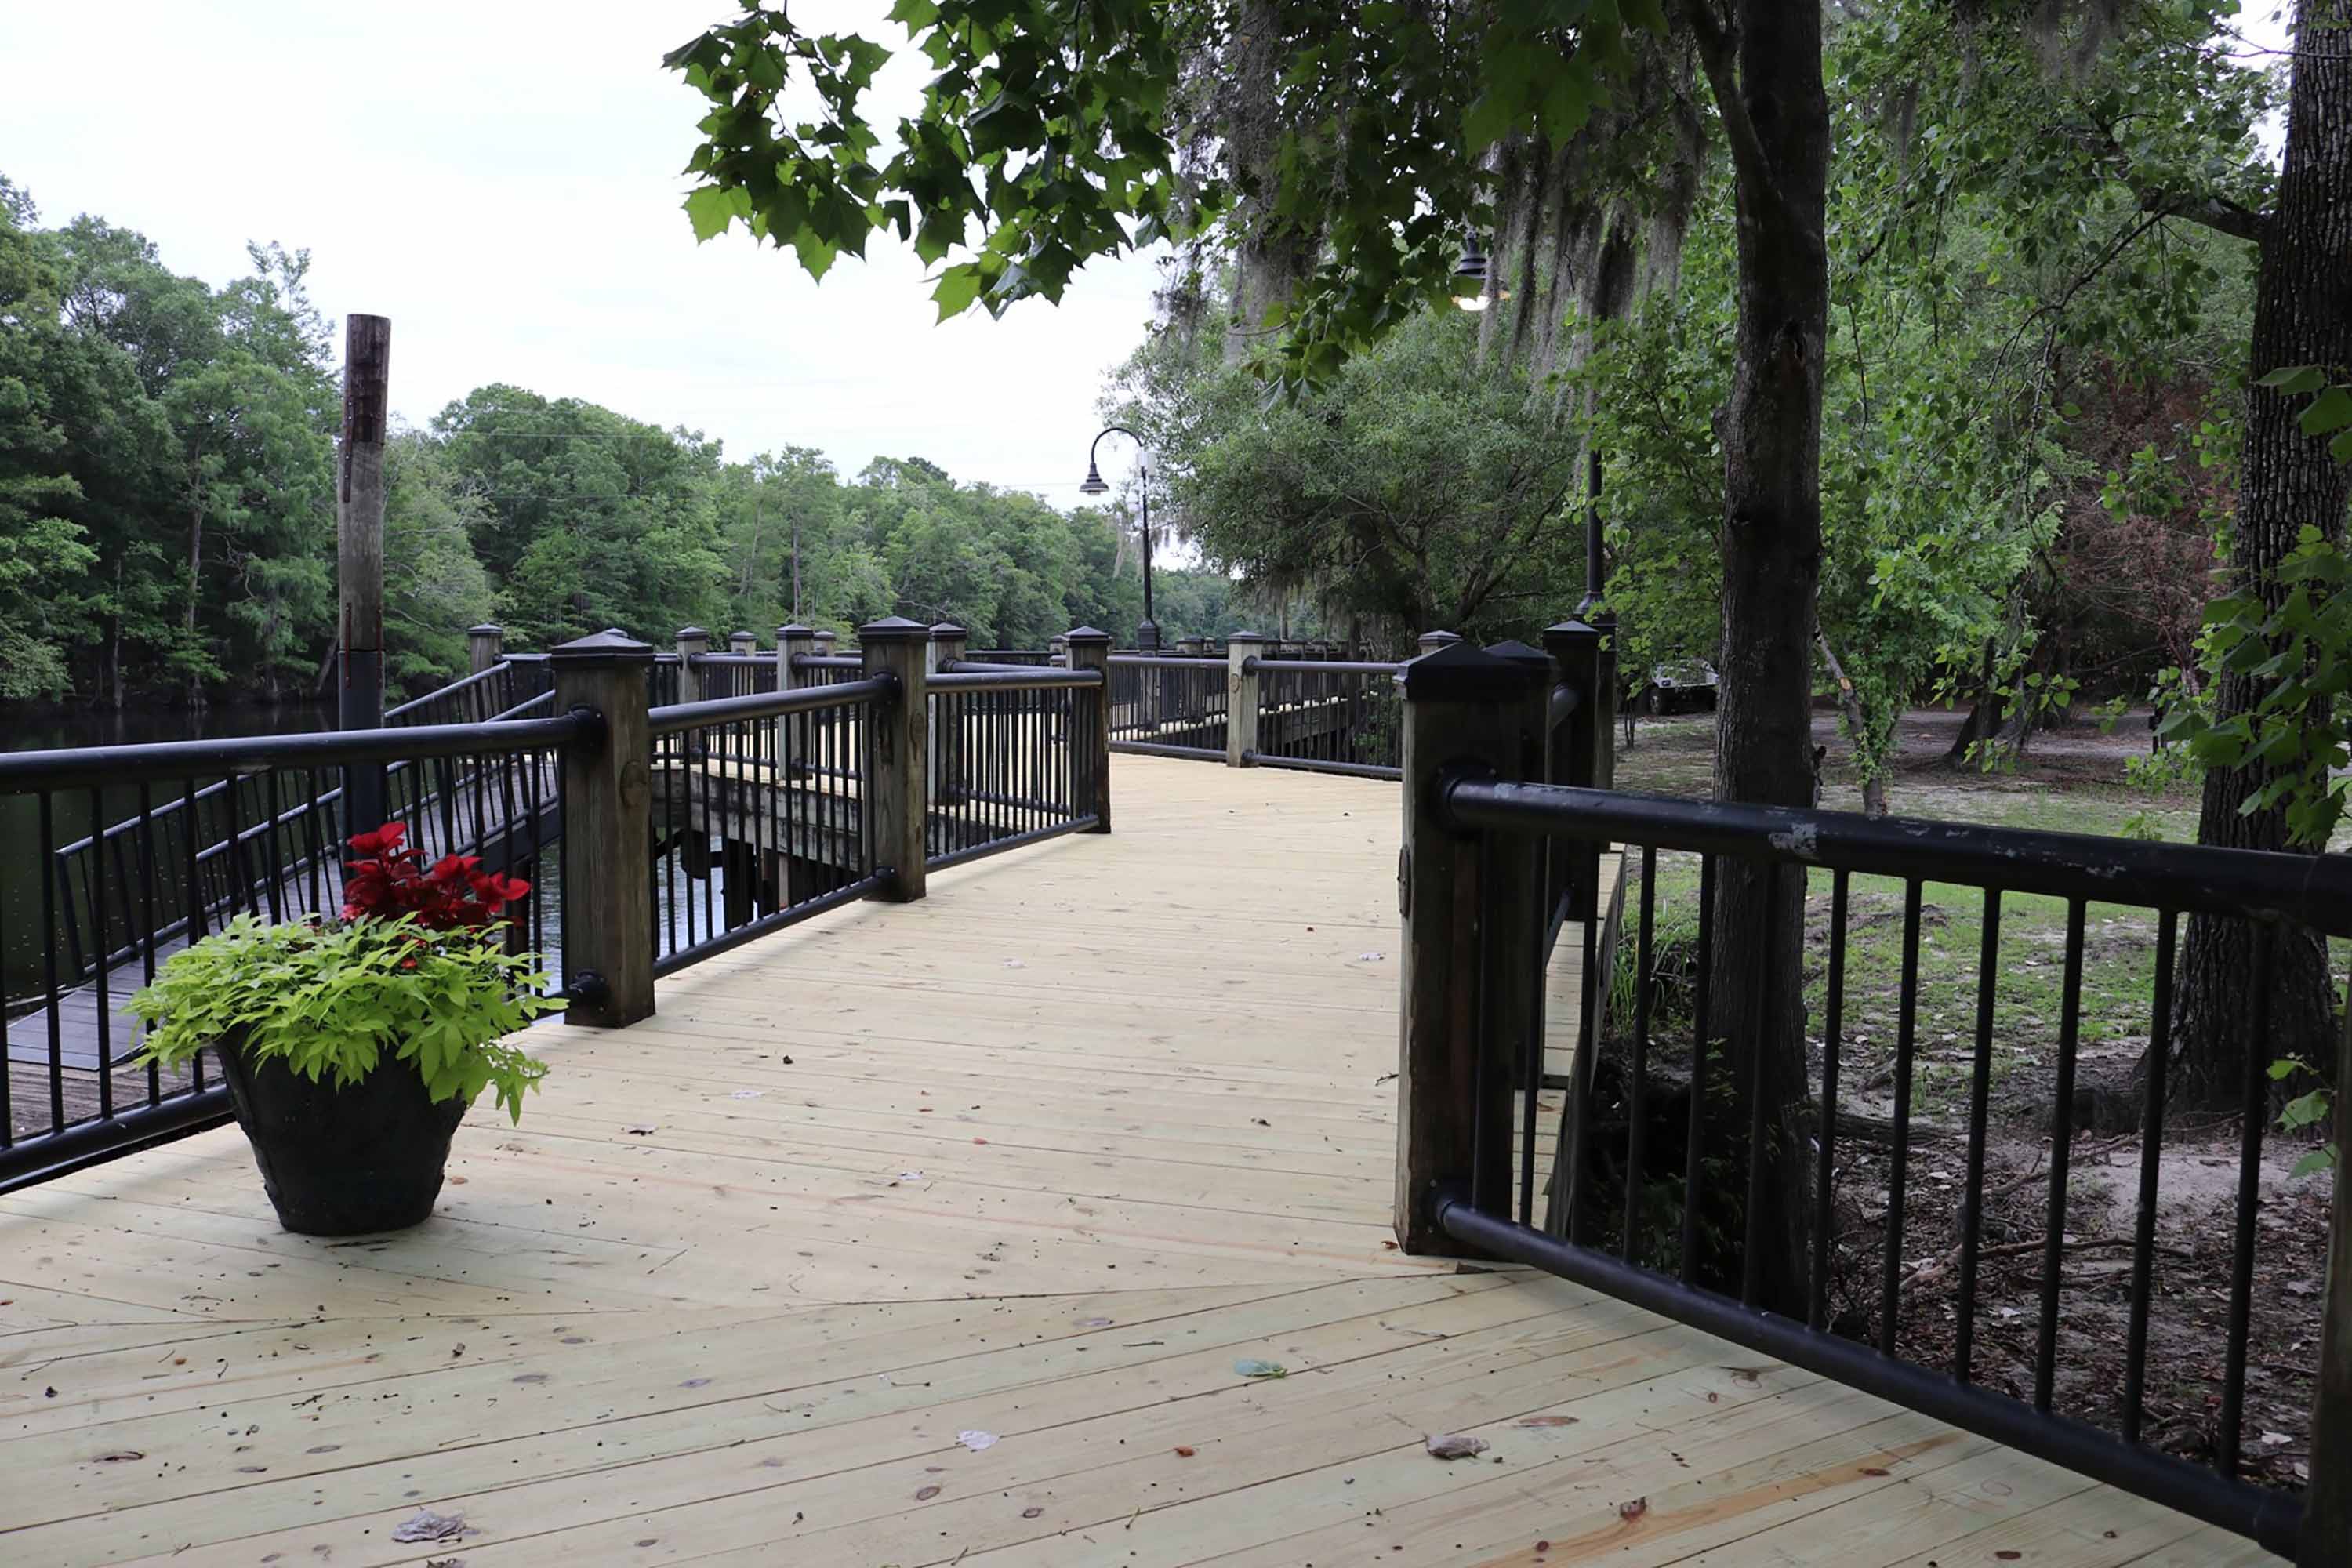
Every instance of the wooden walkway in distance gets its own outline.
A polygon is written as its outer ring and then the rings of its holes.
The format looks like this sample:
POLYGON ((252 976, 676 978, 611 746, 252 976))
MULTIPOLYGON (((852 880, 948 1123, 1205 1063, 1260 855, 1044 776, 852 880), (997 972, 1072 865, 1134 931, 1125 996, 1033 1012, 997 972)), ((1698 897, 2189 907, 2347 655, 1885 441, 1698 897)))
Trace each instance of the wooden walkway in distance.
POLYGON ((1400 1256, 1390 1245, 1396 1052, 1395 784, 1126 756, 1116 762, 1114 835, 1067 837, 936 875, 922 903, 851 905, 664 981, 656 1019, 612 1034, 544 1026, 529 1039, 556 1068, 518 1129, 479 1107, 460 1133, 439 1215, 411 1233, 331 1245, 278 1230, 238 1132, 223 1129, 0 1199, 0 1560, 14 1568, 93 1564, 851 1564, 854 1568, 1493 1563, 2197 1566, 2271 1561, 2176 1514, 1558 1280, 1400 1256), (1475 1461, 1433 1460, 1423 1439, 1453 1430, 1489 1442, 1475 1461), (428 1511, 471 1533, 410 1541, 428 1511))

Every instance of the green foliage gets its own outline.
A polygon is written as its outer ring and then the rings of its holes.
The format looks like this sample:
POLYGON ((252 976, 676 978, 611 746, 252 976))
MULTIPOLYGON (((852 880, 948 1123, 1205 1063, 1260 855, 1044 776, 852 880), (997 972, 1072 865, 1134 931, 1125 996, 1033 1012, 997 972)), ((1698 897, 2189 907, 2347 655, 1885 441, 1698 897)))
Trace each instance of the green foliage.
POLYGON ((891 12, 931 71, 918 114, 899 121, 889 151, 859 101, 892 50, 863 37, 803 32, 780 5, 746 0, 740 19, 714 26, 665 58, 708 103, 687 172, 702 179, 683 204, 698 239, 742 223, 755 237, 793 249, 814 277, 887 227, 940 269, 932 294, 943 319, 977 304, 995 314, 1033 294, 1058 300, 1075 269, 1094 258, 1209 231, 1241 198, 1275 226, 1320 232, 1323 251, 1266 365, 1287 382, 1321 382, 1419 305, 1451 293, 1464 223, 1481 227, 1492 217, 1484 154, 1508 136, 1571 133, 1629 63, 1635 32, 1665 33, 1658 0, 1545 0, 1465 14, 1387 3, 1339 12, 1317 0, 900 0, 891 12), (1177 132, 1203 58, 1268 52, 1292 130, 1260 171, 1203 172, 1177 132))
POLYGON ((1326 628, 1357 626, 1388 646, 1409 648, 1417 632, 1441 626, 1469 636, 1520 636, 1556 616, 1567 570, 1582 571, 1571 544, 1579 524, 1564 505, 1578 481, 1576 442, 1519 374, 1477 363, 1474 322, 1458 311, 1422 314, 1349 363, 1326 384, 1269 405, 1254 374, 1164 333, 1129 361, 1120 379, 1131 400, 1115 410, 1153 436, 1171 480, 1178 524, 1213 564, 1231 572, 1269 605, 1297 595, 1313 601, 1326 628))
POLYGON ((131 1010, 152 1026, 142 1058, 166 1067, 186 1062, 203 1049, 233 1042, 255 1059, 278 1059, 315 1083, 331 1073, 338 1088, 363 1079, 386 1058, 412 1065, 435 1100, 473 1100, 488 1086, 513 1119, 520 1120, 522 1094, 545 1076, 546 1066, 501 1040, 556 1005, 534 994, 545 983, 533 957, 506 952, 502 927, 427 933, 410 917, 271 925, 244 915, 168 960, 153 983, 132 996, 131 1010))

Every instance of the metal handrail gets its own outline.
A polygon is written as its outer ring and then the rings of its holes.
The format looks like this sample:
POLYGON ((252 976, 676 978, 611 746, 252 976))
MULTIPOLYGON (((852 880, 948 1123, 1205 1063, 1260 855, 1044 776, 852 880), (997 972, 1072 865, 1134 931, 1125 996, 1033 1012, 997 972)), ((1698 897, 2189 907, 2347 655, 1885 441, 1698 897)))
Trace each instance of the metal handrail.
POLYGON ((2126 900, 2145 907, 2272 921, 2291 920, 2332 935, 2352 937, 2352 858, 2158 843, 2105 837, 1798 808, 1714 802, 1497 780, 1464 772, 1449 779, 1439 793, 1439 813, 1452 826, 1531 834, 1557 832, 1589 840, 1623 842, 1934 881, 1997 885, 2007 890, 2095 901, 2126 900))
POLYGON ((1006 692, 1067 688, 1100 688, 1104 683, 1103 672, 1090 669, 1024 668, 1013 666, 1013 670, 961 670, 933 674, 927 678, 926 686, 932 690, 1006 692))
POLYGON ((1292 670, 1318 674, 1348 674, 1370 676, 1395 675, 1404 668, 1401 663, 1385 661, 1305 660, 1251 656, 1243 662, 1244 670, 1292 670))
POLYGON ((896 676, 884 673, 865 679, 656 707, 647 710, 648 733, 659 736, 710 725, 770 718, 872 701, 894 700, 901 688, 896 676))
POLYGON ((461 723, 273 736, 250 736, 0 753, 0 795, 151 781, 176 781, 205 774, 259 773, 279 768, 312 768, 488 753, 508 753, 564 746, 602 735, 605 720, 591 710, 576 709, 562 715, 494 723, 461 723))

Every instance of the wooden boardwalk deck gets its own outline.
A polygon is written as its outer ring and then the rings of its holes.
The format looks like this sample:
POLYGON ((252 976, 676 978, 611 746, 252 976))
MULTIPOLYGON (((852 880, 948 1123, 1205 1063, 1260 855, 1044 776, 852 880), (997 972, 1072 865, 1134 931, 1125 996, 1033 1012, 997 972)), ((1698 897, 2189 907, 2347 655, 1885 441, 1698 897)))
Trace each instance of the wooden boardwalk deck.
POLYGON ((1544 1563, 2206 1565, 2270 1561, 2181 1517, 1554 1279, 1402 1257, 1388 1246, 1395 1060, 1395 785, 1122 756, 1115 836, 1066 838, 938 875, 924 903, 852 906, 665 981, 656 1020, 610 1035, 547 1026, 530 1037, 557 1068, 518 1130, 478 1110, 461 1133, 440 1215, 413 1233, 335 1245, 285 1236, 270 1219, 239 1134, 224 1129, 0 1200, 0 1563, 57 1564, 735 1563, 1032 1565, 1544 1563), (1423 1453, 1428 1432, 1481 1435, 1490 1453, 1450 1465, 1423 1453), (450 1540, 407 1540, 425 1512, 463 1518, 450 1540))

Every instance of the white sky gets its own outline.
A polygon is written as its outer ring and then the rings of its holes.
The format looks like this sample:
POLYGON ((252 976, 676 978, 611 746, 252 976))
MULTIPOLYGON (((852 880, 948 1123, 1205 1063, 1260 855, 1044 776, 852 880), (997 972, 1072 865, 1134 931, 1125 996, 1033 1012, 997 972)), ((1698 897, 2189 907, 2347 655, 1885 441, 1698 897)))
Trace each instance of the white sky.
MULTIPOLYGON (((712 19, 735 14, 733 0, 412 0, 393 7, 331 7, 310 0, 119 0, 98 12, 46 0, 0 0, 0 169, 32 191, 51 224, 87 210, 147 233, 168 266, 221 284, 243 270, 248 237, 310 248, 314 300, 331 319, 357 310, 394 320, 393 403, 413 423, 492 380, 594 401, 663 426, 682 425, 720 437, 735 458, 787 444, 822 448, 850 476, 875 455, 925 456, 961 480, 985 480, 1074 505, 1104 374, 1140 341, 1158 270, 1146 258, 1089 266, 1057 307, 1028 300, 1001 322, 975 314, 938 326, 912 252, 886 236, 813 284, 788 254, 758 248, 740 231, 698 247, 677 205, 701 100, 658 60, 712 19)), ((885 0, 812 0, 795 8, 802 23, 904 44, 885 0)), ((885 131, 919 94, 924 62, 915 58, 887 70, 868 106, 885 131)), ((2241 25, 2254 46, 2282 43, 2277 0, 2252 0, 2241 25)), ((1127 442, 1106 443, 1106 475, 1117 480, 1133 460, 1127 442)))
MULTIPOLYGON (((220 284, 244 271, 247 238, 311 249, 313 300, 333 320, 362 310, 393 319, 393 405, 416 424, 478 385, 499 380, 721 437, 733 458, 789 444, 824 449, 847 477, 876 455, 927 457, 957 478, 1035 491, 1059 506, 1076 503, 1104 375, 1141 340, 1158 270, 1139 258, 1086 268, 1057 307, 1027 300, 999 322, 979 313, 935 327, 922 268, 890 235, 812 284, 791 253, 756 247, 740 230, 698 247, 678 205, 702 100, 659 58, 736 8, 733 0, 412 0, 394 7, 326 6, 312 0, 120 0, 97 11, 40 0, 0 0, 0 170, 32 192, 49 225, 86 211, 146 233, 170 268, 220 284)), ((796 5, 802 25, 851 28, 898 48, 906 37, 881 0, 796 5)), ((886 73, 867 106, 885 132, 920 90, 921 60, 886 73)), ((1126 471, 1130 447, 1105 442, 1106 477, 1126 471)))

